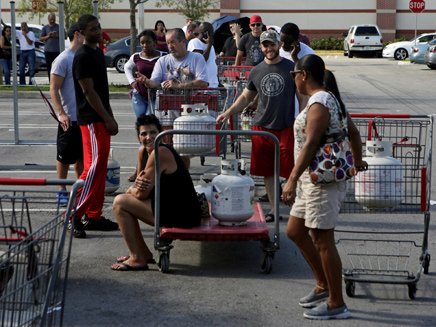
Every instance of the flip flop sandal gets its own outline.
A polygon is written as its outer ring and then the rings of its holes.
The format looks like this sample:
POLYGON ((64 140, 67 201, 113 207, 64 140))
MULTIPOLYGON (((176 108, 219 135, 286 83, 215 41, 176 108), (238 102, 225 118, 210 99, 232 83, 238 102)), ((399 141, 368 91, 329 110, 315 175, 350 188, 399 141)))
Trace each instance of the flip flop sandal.
MULTIPOLYGON (((117 263, 122 263, 130 258, 129 256, 123 256, 125 257, 121 257, 117 258, 117 263)), ((147 260, 147 264, 156 264, 156 262, 154 258, 152 258, 147 260)))
POLYGON ((129 182, 135 182, 137 175, 136 171, 135 173, 132 174, 128 179, 129 182))
MULTIPOLYGON (((275 221, 275 217, 274 214, 273 214, 270 213, 266 215, 265 218, 266 223, 271 223, 275 221)), ((279 216, 279 220, 282 220, 283 219, 282 216, 279 216)))
POLYGON ((112 270, 121 271, 145 271, 149 269, 148 265, 140 267, 133 267, 123 262, 122 262, 118 264, 120 264, 126 267, 126 269, 119 269, 111 267, 112 270))

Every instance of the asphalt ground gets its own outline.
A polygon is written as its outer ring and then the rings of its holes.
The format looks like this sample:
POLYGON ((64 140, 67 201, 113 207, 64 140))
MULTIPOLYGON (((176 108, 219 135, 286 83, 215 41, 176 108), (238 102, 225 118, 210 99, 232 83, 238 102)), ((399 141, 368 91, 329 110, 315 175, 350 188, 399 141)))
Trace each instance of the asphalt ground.
MULTIPOLYGON (((296 247, 286 236, 285 231, 289 209, 281 203, 280 214, 285 218, 279 222, 280 249, 275 255, 271 274, 262 274, 259 263, 261 254, 260 242, 193 242, 175 241, 170 257, 170 271, 163 275, 154 264, 149 271, 127 272, 112 271, 109 267, 117 257, 129 253, 120 232, 88 232, 87 239, 73 240, 64 318, 64 326, 299 326, 327 325, 344 326, 436 326, 436 316, 434 312, 436 288, 434 264, 430 264, 430 272, 419 279, 416 299, 409 300, 407 285, 373 284, 356 283, 355 297, 343 295, 353 317, 343 321, 308 321, 303 316, 304 309, 298 306, 298 299, 311 291, 315 287, 312 273, 296 247)), ((435 114, 434 72, 423 65, 399 64, 393 60, 365 58, 347 58, 339 56, 324 58, 329 69, 334 72, 347 107, 351 113, 390 113, 435 114)), ((55 178, 55 153, 56 125, 37 93, 30 95, 19 94, 19 138, 32 144, 14 145, 12 102, 11 96, 3 92, 0 99, 0 177, 55 178)), ((120 133, 111 140, 115 158, 121 164, 121 186, 118 192, 122 192, 131 185, 127 180, 136 165, 138 143, 134 128, 134 115, 127 94, 112 95, 111 104, 120 128, 120 133)), ((341 215, 338 229, 369 228, 382 232, 424 229, 423 215, 357 213, 341 215)), ((421 235, 395 235, 400 240, 416 240, 418 247, 412 249, 407 268, 413 275, 418 272, 421 235)), ((219 158, 207 157, 203 167, 198 157, 192 160, 191 171, 195 177, 204 172, 218 172, 219 158)), ((109 69, 108 74, 111 84, 126 84, 125 76, 109 69)), ((104 216, 114 220, 112 208, 113 194, 105 197, 104 216)), ((435 228, 430 221, 429 236, 429 252, 433 253, 436 247, 435 228)), ((143 225, 142 230, 147 243, 151 248, 153 243, 153 229, 143 225)), ((250 143, 242 143, 243 155, 249 157, 250 143)), ((349 265, 349 258, 339 247, 344 265, 349 265)), ((37 75, 38 83, 44 83, 45 73, 37 75)), ((436 200, 433 180, 431 198, 436 200)), ((263 187, 256 189, 258 195, 263 195, 263 187)), ((275 229, 270 225, 270 237, 275 229)), ((174 193, 181 192, 175 185, 174 193)), ((351 237, 347 233, 338 237, 351 237)), ((269 206, 263 205, 265 212, 269 206)))

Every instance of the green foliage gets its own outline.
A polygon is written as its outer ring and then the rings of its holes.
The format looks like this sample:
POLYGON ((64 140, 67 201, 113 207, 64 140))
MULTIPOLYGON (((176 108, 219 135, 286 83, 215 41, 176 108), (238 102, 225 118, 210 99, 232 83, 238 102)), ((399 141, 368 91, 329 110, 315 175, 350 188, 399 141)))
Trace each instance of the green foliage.
POLYGON ((312 39, 311 42, 311 47, 315 50, 343 50, 344 38, 340 38, 336 39, 334 37, 330 36, 329 38, 321 39, 312 39))
POLYGON ((211 9, 216 8, 219 2, 218 0, 158 0, 156 3, 156 7, 160 8, 166 6, 178 12, 178 13, 186 18, 190 18, 194 20, 198 20, 202 21, 206 17, 208 16, 211 9))
MULTIPOLYGON (((67 30, 71 23, 78 20, 78 18, 84 14, 93 13, 93 4, 91 0, 63 0, 64 4, 65 26, 67 30)), ((18 4, 18 9, 20 10, 18 13, 19 16, 23 16, 25 14, 29 14, 31 20, 40 13, 45 14, 53 12, 57 12, 58 8, 57 0, 46 0, 46 6, 43 5, 43 0, 36 0, 41 4, 37 4, 40 11, 33 10, 32 1, 26 0, 21 0, 18 4)), ((98 9, 101 10, 108 9, 116 1, 121 1, 119 0, 98 0, 98 9)))
POLYGON ((384 46, 386 46, 393 43, 407 41, 405 37, 399 37, 401 38, 397 38, 393 41, 388 41, 384 42, 384 46))

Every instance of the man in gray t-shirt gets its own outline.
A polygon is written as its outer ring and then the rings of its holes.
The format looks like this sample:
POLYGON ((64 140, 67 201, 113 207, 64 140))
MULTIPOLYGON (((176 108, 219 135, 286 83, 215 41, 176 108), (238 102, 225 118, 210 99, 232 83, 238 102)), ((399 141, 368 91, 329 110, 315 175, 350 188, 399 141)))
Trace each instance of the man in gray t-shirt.
POLYGON ((52 63, 57 56, 58 56, 60 52, 59 37, 59 26, 56 22, 56 17, 54 13, 50 13, 48 17, 48 21, 49 23, 42 28, 39 40, 44 43, 44 51, 49 79, 50 80, 51 69, 52 63))
MULTIPOLYGON (((296 94, 302 107, 308 101, 298 93, 294 82, 290 74, 294 69, 295 64, 279 55, 280 45, 279 36, 273 29, 261 33, 260 40, 262 51, 266 59, 252 69, 249 75, 247 86, 232 106, 224 113, 217 117, 217 122, 224 122, 232 115, 242 111, 258 94, 258 103, 254 121, 253 131, 266 131, 275 135, 280 140, 280 176, 288 179, 294 165, 294 156, 293 124, 295 116, 294 100, 296 94)), ((261 136, 252 136, 252 146, 250 174, 264 177, 265 185, 271 209, 266 216, 266 222, 273 222, 275 213, 273 200, 274 188, 274 144, 270 138, 261 136)))

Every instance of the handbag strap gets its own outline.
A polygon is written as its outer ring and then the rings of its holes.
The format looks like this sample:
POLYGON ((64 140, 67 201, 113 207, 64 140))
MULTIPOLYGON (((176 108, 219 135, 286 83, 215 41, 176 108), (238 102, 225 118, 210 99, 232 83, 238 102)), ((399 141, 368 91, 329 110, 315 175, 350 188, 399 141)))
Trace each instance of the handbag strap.
POLYGON ((341 126, 341 128, 347 135, 348 133, 348 132, 345 127, 344 119, 343 114, 341 108, 341 106, 338 100, 335 95, 331 92, 329 92, 330 94, 334 99, 336 103, 338 108, 339 118, 341 126))

